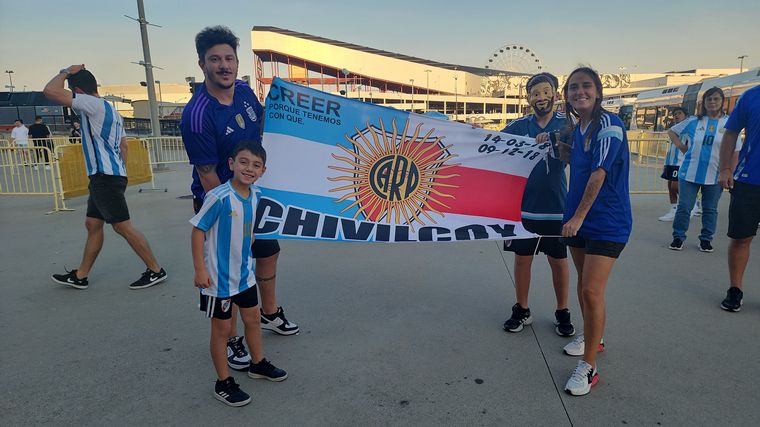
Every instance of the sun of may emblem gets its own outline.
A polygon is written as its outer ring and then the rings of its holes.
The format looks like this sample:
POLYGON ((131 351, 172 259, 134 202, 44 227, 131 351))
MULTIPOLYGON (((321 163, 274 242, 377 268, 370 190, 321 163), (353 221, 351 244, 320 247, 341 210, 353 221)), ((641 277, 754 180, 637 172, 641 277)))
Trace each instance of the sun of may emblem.
POLYGON ((442 145, 442 137, 433 136, 435 129, 431 128, 424 136, 420 137, 421 124, 409 135, 409 120, 405 122, 403 131, 399 133, 395 119, 391 122, 392 129, 387 131, 381 118, 378 127, 369 124, 362 130, 356 129, 354 136, 344 135, 352 147, 337 146, 351 157, 332 155, 346 166, 329 166, 330 169, 345 172, 352 175, 327 178, 334 182, 345 181, 349 184, 329 190, 333 192, 347 192, 336 203, 341 203, 347 200, 353 200, 341 213, 358 206, 354 219, 363 214, 369 221, 411 225, 415 222, 425 226, 424 216, 430 223, 437 223, 428 212, 444 216, 432 203, 448 208, 443 199, 454 197, 445 190, 457 186, 444 182, 458 174, 442 174, 445 170, 459 164, 445 164, 455 156, 447 151, 451 147, 442 145))

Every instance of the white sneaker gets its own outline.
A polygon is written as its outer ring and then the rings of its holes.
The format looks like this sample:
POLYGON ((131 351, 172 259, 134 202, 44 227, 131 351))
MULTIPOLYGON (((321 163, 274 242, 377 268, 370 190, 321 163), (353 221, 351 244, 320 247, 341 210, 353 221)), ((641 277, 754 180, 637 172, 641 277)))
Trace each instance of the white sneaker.
POLYGON ((658 218, 659 221, 666 222, 672 222, 674 219, 677 210, 677 206, 673 206, 666 214, 658 218))
POLYGON ((597 384, 599 379, 598 372, 591 365, 581 359, 572 373, 565 386, 565 391, 572 395, 577 396, 588 394, 593 386, 597 384))
MULTIPOLYGON (((585 351, 584 349, 585 343, 584 335, 580 335, 576 336, 576 338, 565 346, 564 345, 563 351, 566 355, 573 356, 583 356, 585 351)), ((598 346, 597 352, 603 352, 605 348, 603 337, 598 346)))

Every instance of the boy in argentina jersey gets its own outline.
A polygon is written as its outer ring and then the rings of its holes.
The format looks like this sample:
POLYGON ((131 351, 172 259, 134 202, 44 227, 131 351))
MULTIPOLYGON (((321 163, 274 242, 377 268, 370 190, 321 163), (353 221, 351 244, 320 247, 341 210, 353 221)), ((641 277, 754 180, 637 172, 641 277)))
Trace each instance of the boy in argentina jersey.
MULTIPOLYGON (((665 157, 663 172, 660 177, 667 180, 669 195, 671 206, 668 212, 657 219, 660 221, 668 222, 673 220, 677 209, 678 191, 678 172, 683 160, 683 154, 678 146, 671 142, 668 146, 668 150, 665 157)), ((674 126, 675 125, 685 120, 688 116, 685 109, 679 106, 672 109, 671 114, 674 126)))
MULTIPOLYGON (((519 332, 526 325, 532 322, 528 301, 533 256, 539 252, 545 253, 552 272, 553 284, 557 303, 555 313, 555 332, 561 336, 571 336, 575 334, 568 307, 569 270, 567 262, 567 247, 560 242, 558 237, 545 237, 541 238, 505 241, 504 249, 516 253, 514 262, 516 302, 512 309, 512 316, 504 322, 503 328, 509 332, 519 332)), ((535 166, 527 181, 522 201, 522 222, 527 230, 543 236, 559 236, 562 228, 562 221, 567 191, 567 181, 565 173, 565 166, 555 155, 550 155, 535 166)), ((566 117, 564 113, 554 111, 554 104, 557 98, 558 78, 548 73, 539 73, 531 77, 526 84, 527 97, 534 113, 511 122, 502 132, 535 138, 541 133, 558 132, 566 126, 566 117)))
POLYGON ((249 377, 281 381, 288 377, 284 370, 275 367, 263 357, 258 297, 251 246, 255 238, 253 232, 258 190, 253 184, 265 171, 266 152, 258 142, 242 141, 234 149, 228 163, 233 175, 231 179, 208 192, 199 211, 190 221, 194 227, 191 238, 193 261, 195 270, 194 281, 196 287, 200 288, 200 309, 212 320, 210 347, 213 363, 218 377, 214 394, 215 398, 230 406, 242 406, 250 402, 250 396, 241 390, 229 373, 227 362, 227 342, 232 326, 232 304, 238 305, 245 328, 245 337, 252 354, 248 370, 249 377))
POLYGON ((672 127, 670 131, 677 136, 672 140, 679 146, 685 143, 687 148, 679 173, 679 201, 673 224, 672 242, 669 248, 673 250, 682 250, 689 224, 691 209, 694 205, 698 190, 702 191, 702 229, 699 236, 700 243, 699 248, 701 252, 713 252, 712 242, 717 224, 717 207, 722 191, 718 181, 718 164, 721 141, 728 116, 723 113, 724 94, 720 88, 714 87, 705 92, 702 98, 701 114, 690 118, 672 127))

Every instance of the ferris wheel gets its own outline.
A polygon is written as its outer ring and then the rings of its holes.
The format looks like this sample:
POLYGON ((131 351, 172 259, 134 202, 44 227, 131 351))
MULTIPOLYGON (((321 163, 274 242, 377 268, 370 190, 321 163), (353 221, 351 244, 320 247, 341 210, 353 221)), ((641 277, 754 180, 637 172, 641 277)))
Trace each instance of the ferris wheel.
POLYGON ((542 71, 543 67, 541 62, 536 53, 527 47, 517 44, 507 44, 494 51, 488 60, 484 68, 500 71, 505 71, 516 72, 526 74, 534 74, 542 71))

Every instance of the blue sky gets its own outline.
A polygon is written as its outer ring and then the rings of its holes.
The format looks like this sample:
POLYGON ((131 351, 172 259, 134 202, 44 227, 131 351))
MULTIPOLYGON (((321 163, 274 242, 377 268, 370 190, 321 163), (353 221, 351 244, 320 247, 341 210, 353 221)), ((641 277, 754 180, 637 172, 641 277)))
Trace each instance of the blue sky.
MULTIPOLYGON (((254 25, 273 26, 443 62, 483 66, 493 51, 508 43, 522 44, 536 52, 547 70, 562 74, 579 64, 590 64, 601 72, 617 73, 621 65, 631 72, 659 72, 679 69, 739 67, 737 56, 746 54, 745 67, 760 66, 760 1, 617 1, 560 2, 541 0, 509 1, 478 1, 382 0, 374 2, 319 0, 294 0, 275 2, 233 0, 203 1, 144 0, 147 19, 163 28, 149 27, 153 63, 166 69, 156 71, 156 78, 166 83, 181 83, 189 75, 200 76, 193 41, 195 34, 206 25, 228 25, 241 38, 240 75, 252 74, 250 31, 254 25)), ((136 0, 98 0, 37 1, 0 0, 3 18, 0 30, 0 71, 12 69, 15 89, 40 90, 59 69, 73 63, 86 63, 104 85, 135 83, 145 79, 142 67, 129 63, 143 59, 138 24, 122 15, 137 16, 136 0)), ((8 84, 8 74, 2 74, 0 88, 8 84)))

